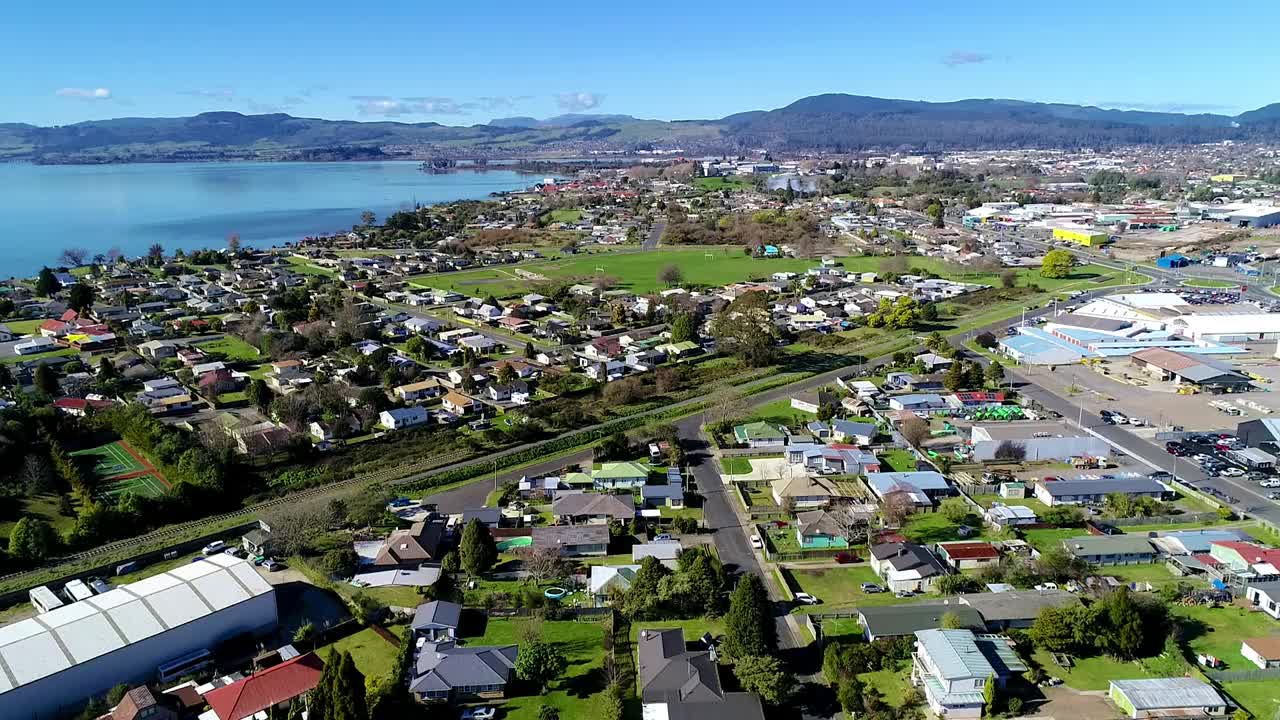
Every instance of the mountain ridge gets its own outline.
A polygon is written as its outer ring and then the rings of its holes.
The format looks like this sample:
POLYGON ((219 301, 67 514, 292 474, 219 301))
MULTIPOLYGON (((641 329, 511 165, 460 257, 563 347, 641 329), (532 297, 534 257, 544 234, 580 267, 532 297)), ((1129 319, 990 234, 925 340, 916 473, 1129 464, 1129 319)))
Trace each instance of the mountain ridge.
POLYGON ((1208 113, 1190 114, 990 98, 936 102, 829 93, 801 98, 780 108, 739 112, 718 119, 662 121, 612 114, 567 114, 544 119, 514 116, 461 127, 429 122, 330 120, 277 113, 253 115, 222 111, 167 118, 128 117, 43 127, 22 123, 0 123, 0 160, 52 163, 126 162, 237 159, 350 159, 404 157, 411 153, 460 158, 513 158, 600 151, 631 152, 678 148, 688 154, 730 153, 760 147, 781 151, 945 150, 1032 147, 1102 147, 1133 144, 1184 144, 1233 140, 1280 140, 1280 102, 1233 116, 1208 113))

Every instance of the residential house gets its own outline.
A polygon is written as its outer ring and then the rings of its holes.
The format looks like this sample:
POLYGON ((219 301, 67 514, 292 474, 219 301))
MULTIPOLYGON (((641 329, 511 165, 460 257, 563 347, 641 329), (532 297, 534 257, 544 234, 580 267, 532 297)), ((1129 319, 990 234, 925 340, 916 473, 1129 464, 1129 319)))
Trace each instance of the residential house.
POLYGON ((1269 548, 1253 543, 1238 541, 1211 541, 1209 555, 1236 575, 1247 578, 1261 580, 1275 579, 1280 576, 1280 549, 1269 548))
POLYGON ((984 520, 998 531, 1037 524, 1039 520, 1034 511, 1027 506, 994 504, 984 512, 984 520))
POLYGON ((620 360, 610 360, 594 361, 583 359, 582 364, 585 374, 591 379, 597 382, 609 382, 622 378, 626 371, 626 364, 620 360))
POLYGON ((764 716, 759 698, 749 693, 725 691, 720 681, 718 664, 713 648, 690 650, 686 646, 683 629, 640 630, 637 644, 638 672, 644 718, 675 720, 692 720, 696 718, 732 718, 736 720, 763 720, 764 716))
POLYGON ((795 526, 797 542, 802 549, 845 549, 850 547, 846 528, 824 509, 797 513, 795 526))
POLYGON ((845 420, 832 420, 831 425, 831 436, 836 442, 851 443, 861 446, 869 445, 878 433, 877 426, 873 423, 857 422, 845 420))
POLYGON ((912 362, 922 364, 926 373, 933 373, 947 370, 951 367, 953 363, 952 359, 931 352, 915 356, 912 362))
POLYGON ((734 427, 734 435, 736 443, 753 448, 781 448, 787 444, 787 435, 776 427, 764 422, 753 422, 740 425, 734 427))
POLYGON ((444 391, 444 387, 438 378, 433 377, 394 388, 393 393, 398 399, 404 402, 416 402, 437 397, 444 391))
POLYGON ((288 715, 288 709, 293 701, 311 690, 317 685, 325 665, 316 653, 307 653, 290 659, 227 685, 215 688, 205 694, 204 698, 216 720, 244 720, 275 715, 282 716, 288 715))
POLYGON ((1243 641, 1241 647, 1241 655, 1261 669, 1280 668, 1280 635, 1260 638, 1250 638, 1243 641))
POLYGON ((889 472, 867 473, 866 483, 879 499, 883 501, 886 495, 899 492, 905 492, 917 506, 929 507, 945 498, 956 494, 956 490, 943 475, 935 471, 910 471, 906 472, 889 472))
POLYGON ((972 608, 962 604, 950 604, 939 602, 922 602, 893 605, 860 607, 858 611, 859 623, 863 629, 863 638, 870 642, 878 639, 911 636, 921 630, 940 628, 945 615, 951 614, 958 620, 961 627, 981 630, 985 624, 980 614, 972 608))
POLYGON ((647 507, 669 507, 678 508, 684 506, 684 486, 683 479, 678 468, 668 468, 665 484, 645 484, 640 489, 642 502, 647 507))
POLYGON ((597 362, 620 358, 623 354, 624 350, 620 340, 616 337, 607 336, 593 339, 583 347, 582 354, 591 361, 597 362))
POLYGON ((465 528, 468 525, 473 521, 477 521, 492 530, 500 527, 502 518, 502 513, 500 509, 495 507, 474 507, 465 509, 461 515, 461 527, 465 528))
POLYGON ((502 345, 497 341, 486 336, 478 335, 474 335, 462 338, 457 342, 461 347, 471 349, 476 355, 486 355, 497 351, 502 345))
POLYGON ((1247 604, 1258 609, 1276 619, 1280 621, 1280 581, 1265 581, 1267 582, 1251 583, 1245 587, 1245 592, 1247 604))
POLYGON ((872 546, 869 551, 871 569, 885 581, 891 591, 928 592, 939 577, 947 574, 947 570, 938 559, 923 546, 910 543, 887 543, 872 546))
POLYGON ((420 407, 410 407, 406 408, 394 408, 383 411, 379 414, 379 423, 390 430, 400 430, 420 426, 429 422, 430 416, 428 411, 420 407))
POLYGON ((1170 492, 1168 488, 1154 479, 1138 477, 1088 480, 1062 480, 1038 483, 1035 492, 1036 498, 1048 506, 1067 504, 1091 504, 1104 502, 1107 495, 1114 493, 1120 493, 1135 499, 1142 497, 1161 499, 1170 492))
MULTIPOLYGON (((552 475, 540 478, 523 477, 518 481, 517 492, 522 499, 528 499, 540 496, 553 500, 559 492, 567 487, 562 481, 560 477, 552 475)), ((588 477, 588 485, 590 485, 589 476, 588 477)))
POLYGON ((969 593, 955 596, 954 600, 946 600, 948 604, 958 604, 976 610, 982 618, 985 628, 992 633, 1012 629, 1029 629, 1043 609, 1050 607, 1058 608, 1079 603, 1079 597, 1063 590, 1043 589, 1039 590, 969 593))
POLYGON ((477 699, 496 699, 504 696, 518 656, 518 645, 492 646, 472 646, 458 647, 452 640, 424 643, 418 648, 414 666, 414 676, 408 689, 421 701, 447 702, 477 699))
POLYGON ((162 693, 157 697, 147 686, 143 685, 130 689, 106 718, 110 720, 179 720, 182 703, 178 698, 167 693, 162 693))
POLYGON ((241 537, 241 545, 245 552, 252 556, 269 556, 272 552, 272 535, 269 529, 259 521, 259 527, 248 531, 241 537))
POLYGON ((1103 535, 1101 536, 1080 536, 1062 540, 1062 546, 1075 557, 1097 565, 1125 565, 1155 562, 1156 552, 1148 539, 1140 535, 1103 535))
POLYGON ((835 406, 838 402, 838 398, 831 392, 820 390, 800 393, 790 398, 790 407, 802 411, 816 414, 825 405, 835 406))
POLYGON ((592 476, 595 487, 599 489, 628 489, 641 487, 647 482, 649 471, 645 465, 632 461, 624 462, 610 462, 602 463, 600 469, 592 471, 592 476))
POLYGON ((1111 680, 1107 697, 1128 717, 1137 720, 1152 718, 1224 718, 1230 713, 1227 702, 1211 685, 1192 677, 1152 678, 1128 680, 1111 680))
POLYGON ((600 605, 609 600, 614 593, 624 593, 629 590, 640 567, 636 564, 615 566, 605 565, 591 565, 588 589, 596 604, 600 605))
POLYGON ((417 606, 410 627, 414 635, 415 639, 422 638, 431 643, 456 639, 461 616, 461 606, 451 602, 437 600, 417 606))
POLYGON ((596 493, 560 493, 553 502, 552 513, 557 519, 573 524, 606 524, 611 521, 630 522, 635 516, 635 506, 633 496, 629 494, 623 495, 596 493))
POLYGON ((880 460, 872 453, 860 449, 853 445, 838 443, 827 445, 812 443, 793 443, 785 447, 785 456, 791 465, 801 465, 810 470, 829 474, 850 475, 880 472, 880 460))
POLYGON ((954 542, 940 543, 936 545, 937 554, 944 563, 957 570, 964 570, 975 569, 999 563, 1000 551, 992 543, 982 542, 963 542, 954 542))
POLYGON ((991 677, 997 687, 1003 687, 1011 676, 1028 670, 1008 639, 997 635, 977 635, 968 629, 924 629, 916 632, 911 678, 912 685, 923 689, 925 699, 933 713, 940 717, 981 719, 985 705, 984 688, 991 677))
POLYGON ((177 355, 177 347, 172 341, 156 340, 152 340, 138 344, 139 354, 148 359, 157 360, 174 357, 177 355))
POLYGON ((445 410, 456 415, 465 415, 477 408, 477 403, 474 399, 456 391, 450 391, 443 398, 442 405, 445 410))
POLYGON ((489 400, 496 402, 509 402, 519 405, 528 404, 530 396, 529 386, 522 380, 517 379, 505 384, 495 383, 487 385, 484 391, 489 400))
POLYGON ((790 471, 795 466, 791 466, 777 479, 771 482, 771 493, 776 503, 781 507, 790 502, 795 509, 809 509, 825 507, 835 499, 845 495, 833 479, 822 476, 813 476, 804 470, 790 471))
POLYGON ((408 529, 398 529, 392 532, 377 550, 372 565, 383 568, 398 567, 410 569, 420 567, 423 563, 441 559, 439 550, 444 529, 441 523, 420 521, 415 523, 408 529))
POLYGON ((608 553, 609 539, 609 531, 607 525, 592 525, 536 527, 532 528, 533 547, 538 550, 554 549, 562 555, 568 557, 603 556, 608 553))

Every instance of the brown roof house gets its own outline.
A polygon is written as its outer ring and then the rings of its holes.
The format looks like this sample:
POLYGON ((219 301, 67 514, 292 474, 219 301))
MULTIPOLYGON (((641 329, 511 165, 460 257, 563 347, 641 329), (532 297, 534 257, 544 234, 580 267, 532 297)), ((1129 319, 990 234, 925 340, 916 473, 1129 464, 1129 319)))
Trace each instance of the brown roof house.
POLYGON ((373 563, 377 567, 395 567, 416 568, 425 562, 439 560, 439 547, 444 527, 438 523, 416 522, 408 529, 400 529, 391 533, 378 551, 373 563))
POLYGON ((147 686, 139 686, 128 691, 108 716, 112 720, 141 720, 145 718, 149 720, 177 720, 179 716, 177 709, 179 703, 176 698, 162 694, 158 696, 152 693, 147 686))
POLYGON ((635 517, 635 502, 632 494, 621 495, 590 493, 566 493, 558 495, 553 504, 552 514, 557 518, 566 519, 573 524, 606 524, 612 520, 628 522, 635 517))

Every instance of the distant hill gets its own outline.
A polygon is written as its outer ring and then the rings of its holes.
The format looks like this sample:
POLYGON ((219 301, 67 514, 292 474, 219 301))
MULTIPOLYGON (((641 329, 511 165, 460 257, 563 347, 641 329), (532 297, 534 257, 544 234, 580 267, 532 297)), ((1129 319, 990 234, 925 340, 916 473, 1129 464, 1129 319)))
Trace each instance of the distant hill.
POLYGON ((124 118, 45 128, 21 123, 0 124, 0 160, 66 163, 215 160, 243 158, 329 160, 404 156, 411 150, 420 155, 463 158, 545 157, 595 151, 632 152, 656 149, 678 149, 689 155, 736 152, 748 148, 842 151, 907 149, 918 151, 1012 147, 1104 147, 1128 144, 1179 144, 1234 140, 1280 140, 1280 103, 1235 116, 1134 111, 1000 99, 972 99, 940 103, 837 94, 806 97, 779 109, 747 111, 715 120, 662 121, 637 119, 626 115, 570 114, 544 119, 513 117, 465 127, 423 123, 335 121, 278 114, 252 115, 219 111, 181 118, 124 118))

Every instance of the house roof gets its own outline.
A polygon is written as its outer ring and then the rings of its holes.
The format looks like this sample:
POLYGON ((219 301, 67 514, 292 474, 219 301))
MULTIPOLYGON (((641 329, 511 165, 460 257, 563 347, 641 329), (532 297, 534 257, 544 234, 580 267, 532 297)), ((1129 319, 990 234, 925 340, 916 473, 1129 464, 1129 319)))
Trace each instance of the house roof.
POLYGON ((1259 638, 1249 638, 1243 641, 1243 645, 1247 646, 1253 650, 1259 656, 1266 660, 1280 660, 1280 636, 1271 636, 1259 638))
POLYGON ((1059 590, 1026 591, 1013 590, 1005 592, 968 593, 956 596, 958 603, 976 609, 987 623, 1016 620, 1031 620, 1037 617, 1042 609, 1076 604, 1080 601, 1074 594, 1059 590))
POLYGON ((441 626, 453 628, 457 628, 460 622, 461 606, 455 603, 437 600, 419 605, 415 610, 411 626, 415 630, 431 626, 441 626))
POLYGON ((859 613, 862 625, 874 637, 889 637, 909 635, 921 630, 937 628, 941 625, 943 615, 949 612, 955 615, 963 626, 977 628, 984 628, 984 622, 978 611, 964 605, 948 605, 941 603, 930 602, 900 605, 876 606, 859 608, 859 613))
POLYGON ((950 542, 946 543, 938 543, 937 548, 951 558, 958 560, 990 558, 999 558, 999 552, 992 543, 982 542, 950 542))
POLYGON ((983 652, 978 648, 973 631, 962 629, 940 629, 932 628, 914 632, 917 641, 928 655, 941 678, 948 681, 970 678, 985 678, 995 674, 995 670, 983 652))
POLYGON ((1126 680, 1111 680, 1111 688, 1120 692, 1129 702, 1135 711, 1181 708, 1196 708, 1221 707, 1227 704, 1221 695, 1208 684, 1193 678, 1183 677, 1179 678, 1157 678, 1126 680))
POLYGON ((1147 538, 1142 536, 1122 535, 1104 536, 1079 536, 1062 540, 1062 546, 1077 556, 1094 555, 1133 554, 1154 554, 1154 550, 1147 538))
POLYGON ((779 429, 765 422, 753 422, 735 426, 734 431, 735 436, 739 441, 762 440, 783 440, 786 436, 779 429))
POLYGON ((614 479, 647 478, 649 471, 647 467, 631 460, 625 462, 611 462, 603 463, 600 469, 592 472, 593 477, 599 479, 614 479))
POLYGON ((624 590, 629 588, 640 566, 634 564, 617 566, 601 565, 592 565, 589 583, 589 589, 591 593, 598 594, 612 585, 624 590))
POLYGON ((1040 487, 1052 497, 1087 495, 1105 495, 1113 492, 1128 493, 1164 493, 1165 487, 1155 480, 1148 478, 1116 478, 1114 479, 1082 480, 1062 480, 1042 483, 1040 487))
POLYGON ((724 697, 724 692, 719 680, 718 667, 706 651, 686 651, 683 629, 668 629, 664 630, 641 630, 638 641, 638 671, 644 702, 713 702, 724 697))
POLYGON ((845 533, 843 526, 824 510, 815 510, 806 512, 797 513, 796 520, 800 533, 804 535, 821 534, 834 537, 844 537, 845 533))
POLYGON ((634 496, 630 495, 618 495, 598 493, 564 493, 558 495, 553 503, 552 514, 558 516, 605 515, 615 518, 629 520, 635 516, 634 496))
POLYGON ((821 476, 811 476, 806 473, 793 473, 790 478, 782 478, 772 481, 771 487, 775 495, 779 497, 837 497, 842 495, 842 491, 831 481, 821 476))
POLYGON ((495 646, 476 646, 458 647, 451 642, 426 643, 419 651, 415 664, 416 676, 409 688, 415 692, 446 691, 455 687, 466 686, 499 685, 508 682, 518 654, 517 645, 495 646))
POLYGON ((307 653, 252 675, 229 685, 216 688, 205 695, 205 700, 220 720, 242 720, 282 702, 292 699, 314 688, 318 681, 325 665, 316 653, 307 653))
POLYGON ((416 522, 408 529, 394 530, 384 542, 373 563, 380 566, 418 563, 435 558, 443 532, 443 526, 438 523, 416 522))
POLYGON ((609 532, 607 526, 602 524, 593 525, 534 527, 532 531, 534 547, 539 549, 550 548, 558 549, 564 546, 591 545, 607 545, 609 541, 609 532))
POLYGON ((660 560, 675 560, 684 551, 680 541, 667 541, 665 542, 651 542, 632 546, 633 561, 637 562, 647 557, 654 557, 660 560))

